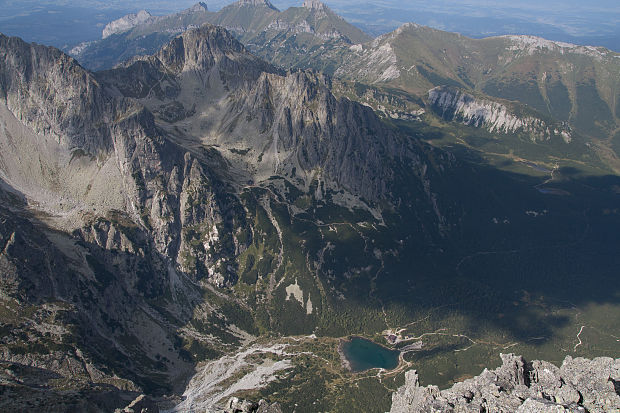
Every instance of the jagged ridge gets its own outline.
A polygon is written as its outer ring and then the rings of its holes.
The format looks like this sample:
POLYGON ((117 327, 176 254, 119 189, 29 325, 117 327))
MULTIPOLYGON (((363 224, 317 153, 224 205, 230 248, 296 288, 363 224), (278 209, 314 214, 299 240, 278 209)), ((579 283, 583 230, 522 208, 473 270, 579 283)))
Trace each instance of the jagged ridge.
MULTIPOLYGON (((294 62, 289 54, 294 54, 298 60, 303 58, 309 62, 318 57, 316 51, 308 57, 308 49, 325 41, 347 44, 369 41, 370 37, 335 14, 321 2, 307 2, 301 7, 294 7, 281 12, 266 0, 242 0, 229 5, 214 13, 210 12, 200 4, 182 12, 167 16, 149 18, 140 23, 134 18, 126 16, 121 25, 125 32, 116 34, 111 38, 77 46, 70 52, 89 68, 96 69, 109 68, 138 54, 152 54, 173 37, 188 29, 196 28, 205 23, 210 23, 222 26, 234 33, 241 40, 252 47, 252 51, 259 54, 273 63, 290 65, 294 62), (125 20, 134 22, 131 27, 127 26, 125 20)), ((324 58, 321 64, 326 65, 324 58)))
POLYGON ((477 412, 481 411, 530 413, 539 412, 582 412, 603 413, 620 409, 620 396, 617 388, 620 377, 620 359, 606 358, 602 357, 591 360, 567 356, 560 368, 548 362, 542 361, 526 362, 522 357, 511 354, 501 354, 502 366, 492 371, 485 370, 477 377, 455 384, 452 388, 440 391, 436 386, 421 387, 415 369, 406 373, 405 385, 399 388, 392 396, 392 413, 457 412, 477 412))
POLYGON ((533 140, 545 141, 555 137, 563 139, 568 144, 571 140, 570 128, 566 125, 550 124, 539 118, 523 114, 519 115, 510 110, 507 106, 498 102, 486 99, 477 98, 456 88, 438 86, 428 91, 428 99, 430 106, 446 120, 453 121, 476 127, 482 127, 491 132, 504 133, 525 133, 533 140))

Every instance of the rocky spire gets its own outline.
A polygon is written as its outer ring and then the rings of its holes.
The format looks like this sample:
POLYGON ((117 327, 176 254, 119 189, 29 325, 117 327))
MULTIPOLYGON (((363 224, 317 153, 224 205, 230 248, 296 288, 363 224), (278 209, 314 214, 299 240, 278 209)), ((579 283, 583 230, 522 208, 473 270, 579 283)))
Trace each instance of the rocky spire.
POLYGON ((160 50, 157 56, 167 69, 179 73, 189 69, 195 71, 208 70, 214 66, 219 64, 223 65, 222 70, 231 72, 230 79, 234 77, 232 73, 240 74, 253 79, 257 78, 262 71, 274 72, 275 68, 248 52, 241 43, 224 28, 206 23, 199 28, 188 30, 174 39, 160 50))

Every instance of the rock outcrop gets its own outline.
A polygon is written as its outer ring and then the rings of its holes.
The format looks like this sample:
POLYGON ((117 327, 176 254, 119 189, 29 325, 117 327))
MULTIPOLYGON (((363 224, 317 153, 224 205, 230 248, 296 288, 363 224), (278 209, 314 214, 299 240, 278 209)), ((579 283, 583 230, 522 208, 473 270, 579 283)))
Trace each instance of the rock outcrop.
POLYGON ((247 400, 240 399, 236 397, 233 397, 228 400, 224 409, 224 413, 283 413, 279 403, 269 403, 265 400, 261 400, 257 403, 247 400))
POLYGON ((555 137, 563 139, 568 144, 571 140, 571 132, 569 126, 557 122, 549 123, 537 117, 525 114, 519 115, 503 104, 489 99, 479 98, 453 87, 438 86, 428 91, 428 101, 432 109, 447 121, 459 122, 467 125, 486 129, 492 133, 525 133, 533 140, 544 141, 555 137))
POLYGON ((143 394, 141 394, 124 408, 115 410, 115 413, 159 413, 160 410, 155 402, 143 394))
POLYGON ((319 0, 305 0, 302 5, 302 7, 307 8, 313 10, 320 10, 325 11, 327 8, 327 6, 319 0))
POLYGON ((241 6, 262 7, 266 7, 277 11, 277 9, 273 6, 269 0, 239 0, 232 5, 241 6))
POLYGON ((501 354, 502 366, 492 371, 485 370, 477 377, 463 381, 446 390, 440 390, 435 386, 421 387, 415 369, 406 373, 406 382, 392 397, 391 413, 453 412, 507 412, 530 413, 581 412, 602 413, 620 410, 620 390, 618 384, 620 377, 620 359, 604 358, 587 359, 567 357, 559 368, 552 364, 544 361, 527 362, 522 357, 511 354, 501 354))
POLYGON ((107 24, 104 28, 102 32, 102 38, 104 39, 114 34, 123 32, 129 30, 138 25, 146 23, 153 20, 153 16, 149 12, 145 10, 141 10, 137 13, 129 14, 111 22, 107 24))

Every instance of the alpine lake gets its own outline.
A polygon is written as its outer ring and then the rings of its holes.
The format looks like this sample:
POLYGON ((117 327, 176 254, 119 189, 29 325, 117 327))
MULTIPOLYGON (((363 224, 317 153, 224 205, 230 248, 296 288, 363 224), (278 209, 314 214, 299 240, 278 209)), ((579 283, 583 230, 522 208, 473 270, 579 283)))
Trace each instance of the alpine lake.
POLYGON ((355 373, 365 371, 374 368, 382 368, 388 370, 395 369, 398 365, 400 352, 396 350, 392 350, 375 343, 369 340, 359 337, 352 337, 348 340, 341 342, 341 354, 348 364, 351 371, 355 373))

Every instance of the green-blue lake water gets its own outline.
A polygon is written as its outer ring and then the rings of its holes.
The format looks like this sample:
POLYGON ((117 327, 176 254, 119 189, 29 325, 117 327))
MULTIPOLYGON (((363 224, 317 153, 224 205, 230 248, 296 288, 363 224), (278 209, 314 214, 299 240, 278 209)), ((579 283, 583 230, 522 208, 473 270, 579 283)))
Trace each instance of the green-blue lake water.
POLYGON ((359 372, 374 368, 392 369, 397 367, 399 362, 399 351, 391 350, 365 339, 358 337, 354 337, 349 341, 343 342, 341 349, 353 372, 359 372))

